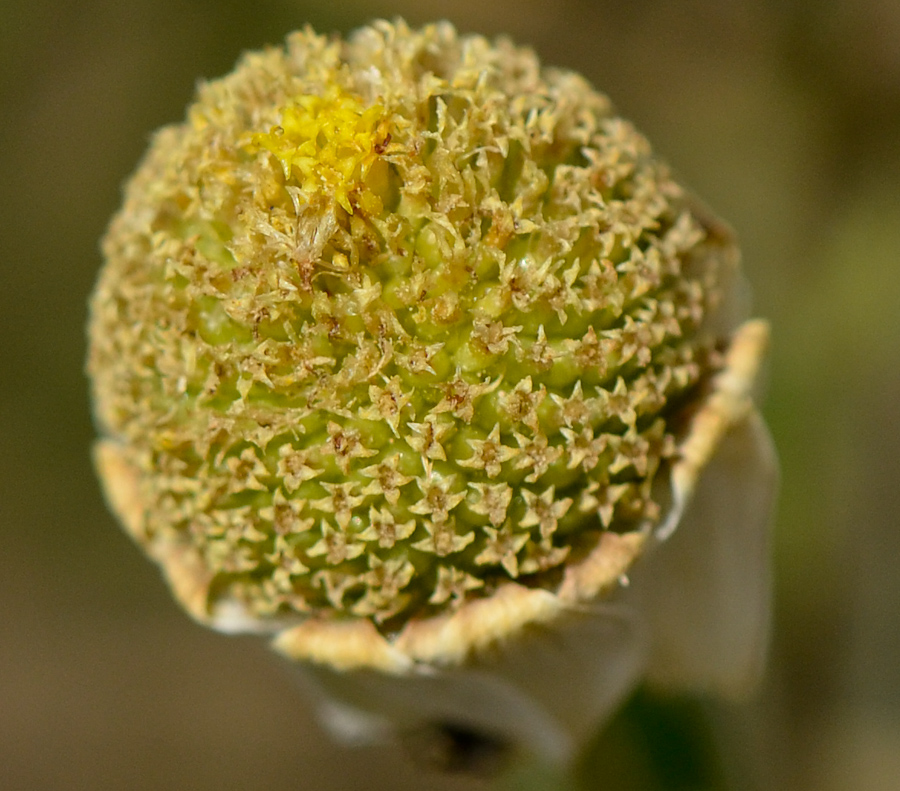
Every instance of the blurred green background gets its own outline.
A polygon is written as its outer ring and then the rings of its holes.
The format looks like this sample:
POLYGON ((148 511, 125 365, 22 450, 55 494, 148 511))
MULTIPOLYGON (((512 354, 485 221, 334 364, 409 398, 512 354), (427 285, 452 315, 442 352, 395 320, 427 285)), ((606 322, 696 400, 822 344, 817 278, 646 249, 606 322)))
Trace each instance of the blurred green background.
POLYGON ((400 754, 334 747, 320 734, 288 674, 258 642, 209 634, 179 613, 153 569, 117 528, 102 502, 88 456, 93 433, 83 372, 85 303, 100 262, 97 241, 153 128, 180 119, 198 78, 225 74, 242 50, 280 41, 288 31, 309 22, 322 31, 347 31, 377 16, 403 15, 413 24, 447 17, 465 31, 505 34, 536 49, 546 63, 581 70, 637 123, 685 181, 739 231, 758 314, 772 318, 774 341, 765 411, 780 449, 784 478, 775 534, 776 612, 769 673, 756 699, 741 705, 652 700, 643 692, 591 747, 582 767, 582 787, 612 789, 895 789, 900 787, 900 207, 900 4, 894 0, 619 0, 425 0, 304 2, 300 0, 56 0, 1 0, 0 5, 0 632, 0 788, 27 791, 86 789, 455 789, 483 787, 472 781, 423 776, 400 754))

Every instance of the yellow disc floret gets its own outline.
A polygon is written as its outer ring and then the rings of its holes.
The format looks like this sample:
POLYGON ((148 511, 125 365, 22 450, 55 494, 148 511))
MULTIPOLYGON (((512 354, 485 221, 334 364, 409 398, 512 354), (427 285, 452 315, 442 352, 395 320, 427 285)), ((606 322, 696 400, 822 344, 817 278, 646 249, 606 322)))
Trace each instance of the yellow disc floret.
POLYGON ((250 149, 264 149, 272 153, 281 162, 286 182, 294 181, 299 184, 308 203, 324 196, 330 196, 349 213, 355 211, 350 196, 363 187, 372 166, 389 139, 383 108, 377 104, 366 108, 359 99, 338 86, 330 86, 325 95, 303 95, 296 98, 284 109, 280 122, 267 132, 252 135, 250 149))

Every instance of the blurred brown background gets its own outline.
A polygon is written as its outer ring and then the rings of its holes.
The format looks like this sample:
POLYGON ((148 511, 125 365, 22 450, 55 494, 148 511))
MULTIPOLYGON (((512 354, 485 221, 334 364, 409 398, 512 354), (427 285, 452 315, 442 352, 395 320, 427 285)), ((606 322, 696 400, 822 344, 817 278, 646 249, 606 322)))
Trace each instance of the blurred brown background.
MULTIPOLYGON (((225 74, 242 50, 280 41, 285 33, 308 22, 323 31, 346 31, 376 16, 404 15, 413 24, 447 17, 465 31, 506 34, 537 49, 545 63, 580 69, 641 127, 685 180, 739 230, 759 314, 772 318, 775 336, 766 412, 782 454, 783 488, 775 536, 777 606, 770 672, 757 700, 747 705, 706 710, 733 789, 895 789, 900 787, 900 251, 900 4, 894 0, 618 0, 443 0, 333 0, 191 0, 1 0, 0 5, 0 621, 0 788, 21 791, 85 789, 315 789, 464 788, 471 784, 416 775, 401 755, 340 750, 321 737, 286 671, 256 642, 207 634, 177 611, 154 570, 120 532, 103 506, 88 458, 92 429, 83 373, 85 302, 100 262, 96 243, 153 128, 180 119, 198 78, 225 74)), ((598 788, 654 788, 625 729, 614 727, 590 762, 598 788)))

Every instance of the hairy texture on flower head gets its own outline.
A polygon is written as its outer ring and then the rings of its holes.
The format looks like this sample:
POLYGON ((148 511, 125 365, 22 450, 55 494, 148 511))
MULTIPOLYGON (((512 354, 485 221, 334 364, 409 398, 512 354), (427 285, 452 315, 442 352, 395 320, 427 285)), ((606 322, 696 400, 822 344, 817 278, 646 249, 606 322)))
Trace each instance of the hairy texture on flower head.
POLYGON ((380 22, 343 41, 297 32, 280 48, 247 54, 230 76, 202 85, 185 122, 158 132, 103 243, 107 261, 92 301, 90 368, 100 423, 138 475, 133 531, 145 546, 183 546, 204 568, 206 605, 235 600, 255 619, 312 614, 366 618, 387 629, 486 596, 509 579, 553 590, 567 561, 585 555, 605 533, 642 531, 660 519, 655 483, 667 470, 691 401, 715 371, 727 340, 718 316, 732 286, 737 257, 729 233, 699 212, 630 124, 615 115, 607 99, 576 74, 541 68, 534 55, 507 42, 460 36, 447 24, 413 30, 380 22))

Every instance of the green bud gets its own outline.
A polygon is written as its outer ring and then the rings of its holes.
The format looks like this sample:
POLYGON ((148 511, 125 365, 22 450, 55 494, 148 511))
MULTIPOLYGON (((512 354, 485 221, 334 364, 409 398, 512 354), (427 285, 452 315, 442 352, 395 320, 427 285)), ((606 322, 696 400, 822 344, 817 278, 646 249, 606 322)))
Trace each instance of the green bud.
POLYGON ((340 41, 301 31, 283 47, 245 55, 232 74, 201 86, 185 122, 158 131, 104 240, 105 263, 91 303, 89 369, 101 431, 97 458, 113 506, 140 544, 161 563, 180 601, 199 619, 222 627, 276 629, 292 623, 366 624, 385 638, 517 588, 588 599, 620 579, 671 505, 667 489, 693 415, 712 388, 729 346, 738 257, 731 234, 683 192, 634 127, 616 115, 607 98, 574 73, 541 68, 532 52, 437 25, 419 31, 381 22, 340 41), (568 573, 603 546, 615 550, 602 582, 579 588, 568 573))

